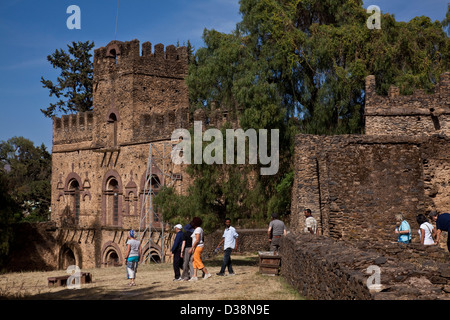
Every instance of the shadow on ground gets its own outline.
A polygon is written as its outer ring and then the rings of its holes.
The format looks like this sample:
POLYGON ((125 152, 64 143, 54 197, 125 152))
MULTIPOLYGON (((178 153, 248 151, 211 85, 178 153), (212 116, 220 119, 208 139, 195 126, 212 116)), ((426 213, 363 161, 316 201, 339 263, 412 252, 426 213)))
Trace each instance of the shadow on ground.
POLYGON ((180 290, 174 290, 168 289, 164 290, 163 286, 141 286, 141 289, 138 284, 137 286, 133 287, 124 286, 124 290, 113 290, 102 286, 98 286, 90 288, 74 289, 67 289, 55 292, 39 294, 28 297, 20 300, 99 300, 138 300, 161 299, 177 299, 178 295, 192 294, 196 292, 192 288, 184 287, 179 287, 180 290))
MULTIPOLYGON (((257 256, 245 257, 235 256, 231 255, 232 265, 235 266, 255 266, 259 265, 259 257, 257 256)), ((219 267, 222 265, 223 253, 222 254, 218 253, 214 258, 204 260, 206 267, 219 267)))

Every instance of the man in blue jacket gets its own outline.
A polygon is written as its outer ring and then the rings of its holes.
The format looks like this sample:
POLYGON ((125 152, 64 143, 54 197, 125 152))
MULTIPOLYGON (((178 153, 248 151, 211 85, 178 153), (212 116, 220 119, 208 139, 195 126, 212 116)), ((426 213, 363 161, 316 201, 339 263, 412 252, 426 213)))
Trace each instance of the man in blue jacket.
POLYGON ((176 235, 171 251, 173 255, 173 267, 175 275, 175 277, 173 281, 178 281, 182 280, 181 277, 180 270, 182 270, 183 266, 183 260, 181 257, 181 250, 183 237, 182 226, 181 224, 178 224, 174 227, 176 231, 176 235))

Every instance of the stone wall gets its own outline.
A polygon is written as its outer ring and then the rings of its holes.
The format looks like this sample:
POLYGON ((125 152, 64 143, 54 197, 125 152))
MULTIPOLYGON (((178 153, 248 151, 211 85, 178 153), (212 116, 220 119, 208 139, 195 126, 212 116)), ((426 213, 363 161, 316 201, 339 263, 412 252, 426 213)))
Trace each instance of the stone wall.
POLYGON ((369 135, 407 135, 412 136, 434 134, 438 133, 443 134, 450 135, 450 73, 446 72, 441 75, 439 83, 435 86, 434 93, 428 94, 421 90, 417 90, 411 95, 400 95, 397 87, 391 86, 387 96, 377 95, 375 89, 375 76, 371 75, 366 78, 365 91, 365 133, 369 135))
MULTIPOLYGON (((103 227, 95 228, 59 228, 54 221, 44 223, 22 223, 14 225, 15 238, 12 244, 6 267, 7 272, 64 270, 70 265, 76 265, 83 269, 99 267, 107 267, 122 266, 124 262, 124 256, 126 249, 127 234, 126 230, 103 227), (74 256, 68 254, 70 251, 74 256)), ((267 239, 267 229, 237 229, 239 236, 237 254, 250 253, 269 250, 269 243, 267 239)), ((223 230, 218 230, 205 236, 205 248, 202 257, 206 259, 214 257, 216 247, 222 239, 223 230)), ((176 234, 172 231, 165 233, 165 262, 171 262, 170 249, 176 234)), ((151 254, 155 259, 159 259, 159 252, 161 248, 161 239, 156 235, 152 238, 154 242, 151 254)), ((144 254, 149 248, 145 237, 142 243, 144 254)), ((223 246, 218 253, 223 256, 223 246)))
POLYGON ((281 275, 304 296, 311 299, 326 300, 377 300, 450 299, 450 265, 447 254, 441 249, 434 246, 407 245, 385 242, 354 242, 338 241, 325 237, 306 234, 291 233, 283 239, 280 253, 282 257, 281 268, 281 275), (366 283, 374 284, 373 280, 368 278, 374 275, 373 271, 367 270, 371 266, 378 266, 379 270, 381 288, 377 290, 369 289, 366 283))
POLYGON ((295 176, 292 193, 291 224, 292 230, 303 231, 304 227, 303 209, 310 208, 319 223, 320 234, 337 239, 354 240, 396 240, 393 231, 395 227, 394 214, 403 213, 413 229, 413 236, 417 235, 418 226, 415 220, 417 214, 436 210, 443 212, 450 210, 448 196, 450 191, 448 182, 450 162, 449 149, 450 141, 449 137, 437 135, 420 137, 351 135, 327 136, 298 135, 295 144, 295 176))
MULTIPOLYGON (((267 229, 241 229, 237 228, 236 231, 239 235, 238 240, 238 249, 235 253, 255 253, 259 251, 270 251, 270 245, 267 234, 267 229)), ((218 230, 205 236, 205 246, 202 257, 206 259, 211 257, 215 254, 214 251, 222 239, 223 234, 223 230, 218 230)), ((223 254, 223 245, 219 252, 219 254, 223 254)))
MULTIPOLYGON (((132 229, 139 230, 141 212, 148 212, 149 204, 147 181, 151 181, 153 195, 157 193, 163 185, 174 187, 179 194, 185 193, 190 183, 190 179, 185 170, 187 165, 172 163, 170 154, 175 144, 171 142, 172 131, 181 128, 189 129, 195 120, 202 121, 204 130, 208 126, 218 126, 226 121, 237 122, 235 114, 212 105, 209 111, 201 109, 194 113, 189 107, 188 90, 185 82, 188 66, 186 47, 157 44, 153 48, 150 42, 141 43, 137 40, 127 41, 112 41, 104 47, 96 48, 94 56, 93 85, 93 111, 53 118, 52 181, 51 218, 61 233, 72 233, 74 238, 81 237, 81 243, 92 241, 82 238, 96 231, 99 241, 95 249, 86 245, 81 249, 69 243, 61 243, 59 250, 66 250, 71 254, 77 252, 85 266, 102 266, 110 262, 121 263, 123 238, 116 236, 132 229), (150 144, 152 149, 151 180, 147 172, 150 144)), ((153 207, 149 216, 154 226, 159 227, 153 207)), ((156 245, 148 250, 163 250, 156 245)))

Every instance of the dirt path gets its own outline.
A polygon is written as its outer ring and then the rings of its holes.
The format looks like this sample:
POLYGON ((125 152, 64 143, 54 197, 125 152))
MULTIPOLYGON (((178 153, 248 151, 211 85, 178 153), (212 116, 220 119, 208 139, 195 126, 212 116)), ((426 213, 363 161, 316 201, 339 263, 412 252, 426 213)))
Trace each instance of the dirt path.
POLYGON ((213 259, 204 261, 206 267, 213 276, 207 280, 200 278, 197 282, 179 281, 173 281, 174 274, 171 263, 155 265, 140 265, 137 274, 135 287, 129 287, 127 283, 125 267, 121 267, 90 269, 83 269, 82 272, 90 272, 93 278, 93 283, 82 285, 82 289, 70 290, 64 287, 54 288, 47 288, 47 278, 51 276, 64 275, 64 271, 15 273, 0 275, 0 299, 38 299, 51 300, 55 299, 100 300, 293 300, 302 299, 297 292, 288 285, 282 277, 261 275, 258 271, 258 255, 233 255, 233 265, 236 275, 220 277, 215 274, 220 270, 222 256, 217 256, 213 259))

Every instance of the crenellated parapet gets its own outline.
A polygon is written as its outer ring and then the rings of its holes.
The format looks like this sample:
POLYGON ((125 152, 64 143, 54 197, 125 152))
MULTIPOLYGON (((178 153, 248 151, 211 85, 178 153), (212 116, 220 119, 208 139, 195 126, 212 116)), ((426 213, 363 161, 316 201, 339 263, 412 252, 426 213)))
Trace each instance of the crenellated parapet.
POLYGON ((172 45, 165 46, 162 44, 156 44, 152 51, 152 44, 149 42, 144 42, 140 48, 140 41, 136 40, 129 41, 111 41, 107 46, 96 49, 94 56, 94 81, 107 75, 116 72, 136 72, 150 74, 157 76, 180 78, 184 78, 187 72, 188 58, 187 49, 185 46, 179 47, 172 45))
POLYGON ((64 115, 60 118, 56 117, 53 117, 53 145, 68 144, 81 142, 88 141, 92 141, 93 137, 94 121, 94 112, 81 112, 76 114, 64 115))
POLYGON ((366 134, 373 135, 383 134, 408 135, 418 135, 438 133, 450 135, 450 72, 441 74, 440 81, 436 86, 432 94, 428 94, 421 90, 416 90, 410 95, 400 95, 400 91, 398 87, 392 86, 389 88, 387 96, 378 95, 375 90, 375 76, 371 75, 366 77, 365 88, 365 112, 366 134))

